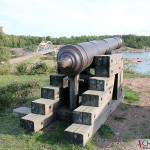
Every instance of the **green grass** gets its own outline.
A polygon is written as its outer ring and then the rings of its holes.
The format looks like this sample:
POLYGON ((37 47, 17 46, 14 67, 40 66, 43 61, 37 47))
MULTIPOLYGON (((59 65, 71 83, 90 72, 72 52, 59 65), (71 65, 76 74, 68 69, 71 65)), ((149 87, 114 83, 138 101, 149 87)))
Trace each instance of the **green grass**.
POLYGON ((113 137, 114 133, 108 125, 104 124, 105 125, 102 125, 98 131, 101 137, 104 138, 109 138, 113 137))
POLYGON ((122 116, 113 116, 113 119, 117 121, 124 122, 122 121, 126 119, 126 118, 122 116))
POLYGON ((4 75, 0 76, 0 86, 6 86, 10 84, 11 83, 17 82, 18 83, 27 83, 31 81, 35 81, 39 83, 41 85, 48 85, 49 83, 49 79, 50 75, 49 74, 46 74, 42 75, 17 75, 19 76, 15 75, 4 75))
MULTIPOLYGON (((95 137, 94 137, 87 143, 86 147, 82 147, 78 145, 70 144, 66 143, 64 140, 64 131, 69 125, 68 123, 59 121, 57 125, 57 126, 54 127, 52 131, 45 133, 42 131, 38 131, 40 132, 30 134, 28 133, 20 127, 20 120, 19 118, 15 118, 12 114, 12 109, 10 108, 0 113, 0 122, 1 120, 0 127, 0 149, 10 149, 14 150, 19 149, 25 150, 27 149, 34 150, 40 149, 40 150, 44 149, 45 150, 49 149, 62 150, 92 150, 96 149, 95 144, 95 137)), ((47 74, 45 75, 23 75, 19 76, 15 75, 8 75, 0 76, 0 86, 6 86, 14 82, 24 83, 29 82, 35 80, 33 81, 39 82, 41 86, 45 86, 49 85, 49 75, 47 74)), ((140 93, 135 91, 134 91, 128 87, 125 87, 125 96, 129 103, 134 102, 139 100, 140 93)), ((104 138, 109 138, 113 137, 114 133, 108 125, 104 125, 97 131, 99 132, 101 137, 104 138)), ((142 75, 130 73, 125 73, 124 76, 127 77, 148 77, 148 75, 142 75)), ((40 58, 36 57, 35 57, 24 62, 31 63, 40 58)), ((127 110, 129 106, 125 105, 120 107, 121 110, 127 110)), ((19 105, 21 106, 30 106, 30 101, 29 101, 24 104, 19 105)), ((32 99, 36 98, 38 97, 37 93, 34 93, 31 98, 32 99)), ((16 66, 17 64, 13 65, 16 66)))
POLYGON ((10 109, 1 114, 0 115, 0 120, 2 120, 0 124, 0 149, 9 149, 14 150, 18 149, 25 150, 27 149, 32 150, 38 150, 36 149, 45 150, 53 149, 56 150, 92 150, 96 149, 94 145, 94 138, 93 138, 89 141, 85 147, 82 147, 78 145, 70 144, 66 143, 64 139, 64 130, 71 124, 64 122, 60 121, 53 127, 52 131, 45 133, 41 131, 40 131, 36 133, 31 133, 33 134, 28 133, 20 127, 20 125, 19 118, 14 117, 12 114, 12 110, 10 109))
POLYGON ((124 71, 124 78, 134 78, 138 77, 143 78, 150 77, 150 74, 143 74, 132 72, 128 72, 124 71))
POLYGON ((119 107, 120 110, 124 111, 128 110, 129 106, 128 104, 121 103, 121 105, 119 107))
MULTIPOLYGON (((18 149, 25 150, 27 149, 32 150, 38 150, 36 149, 45 150, 53 149, 58 150, 94 150, 95 148, 95 139, 94 137, 89 141, 85 147, 82 147, 78 145, 70 144, 66 143, 64 139, 64 131, 69 125, 68 123, 59 121, 57 125, 57 126, 54 127, 52 131, 45 133, 42 131, 40 131, 36 133, 28 133, 20 127, 20 118, 18 118, 14 117, 12 113, 14 107, 15 108, 23 106, 31 107, 31 101, 40 96, 40 91, 36 90, 31 96, 29 100, 25 103, 16 105, 14 105, 10 108, 4 110, 0 112, 0 122, 1 120, 0 127, 0 150, 3 149, 9 149, 14 150, 18 149)), ((0 76, 0 86, 6 86, 14 82, 21 83, 25 83, 33 81, 33 80, 39 83, 40 83, 41 86, 45 86, 49 85, 49 76, 48 74, 46 75, 19 75, 21 76, 13 75, 6 75, 0 76)))
POLYGON ((139 92, 135 91, 127 86, 125 86, 124 89, 125 98, 129 104, 130 103, 138 102, 140 99, 141 92, 139 92))

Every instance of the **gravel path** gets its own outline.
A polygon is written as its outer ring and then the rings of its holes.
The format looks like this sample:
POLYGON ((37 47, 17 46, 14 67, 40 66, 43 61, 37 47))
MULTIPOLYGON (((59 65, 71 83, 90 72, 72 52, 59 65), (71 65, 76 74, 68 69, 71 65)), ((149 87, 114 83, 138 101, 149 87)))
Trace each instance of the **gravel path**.
POLYGON ((9 62, 11 63, 9 64, 13 64, 21 62, 25 60, 29 59, 35 55, 31 55, 29 56, 25 56, 17 58, 12 59, 11 58, 9 62))

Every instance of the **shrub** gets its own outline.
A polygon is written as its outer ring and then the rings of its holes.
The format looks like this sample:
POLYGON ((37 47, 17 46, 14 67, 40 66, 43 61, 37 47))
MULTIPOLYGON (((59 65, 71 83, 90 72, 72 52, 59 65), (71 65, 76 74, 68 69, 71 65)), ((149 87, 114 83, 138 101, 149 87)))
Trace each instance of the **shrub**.
POLYGON ((31 69, 31 73, 29 73, 33 75, 36 74, 43 74, 49 72, 50 72, 50 68, 49 65, 43 62, 37 62, 36 65, 35 63, 31 69))
POLYGON ((10 65, 6 63, 2 64, 0 64, 0 75, 4 75, 9 73, 10 67, 10 65))
POLYGON ((0 62, 4 61, 4 62, 8 61, 10 56, 10 52, 8 48, 6 47, 4 47, 0 46, 0 62))
POLYGON ((19 64, 16 68, 19 74, 24 75, 22 74, 27 74, 28 73, 27 68, 28 68, 28 64, 26 63, 23 63, 19 64))
POLYGON ((6 108, 10 107, 13 104, 18 104, 24 102, 26 102, 29 98, 30 95, 33 91, 33 89, 36 89, 40 87, 40 85, 36 82, 32 81, 34 82, 26 83, 13 83, 7 86, 1 87, 0 88, 0 111, 5 109, 6 108))
POLYGON ((136 73, 137 66, 136 65, 136 64, 129 63, 125 63, 124 66, 124 71, 130 73, 136 73))

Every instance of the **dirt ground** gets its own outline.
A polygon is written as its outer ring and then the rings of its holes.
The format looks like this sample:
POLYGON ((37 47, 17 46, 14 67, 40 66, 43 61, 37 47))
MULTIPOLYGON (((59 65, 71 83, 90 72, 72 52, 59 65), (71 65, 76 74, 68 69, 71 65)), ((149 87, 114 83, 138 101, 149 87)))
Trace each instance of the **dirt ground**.
POLYGON ((28 55, 30 56, 25 56, 17 58, 12 59, 11 58, 9 62, 11 63, 9 64, 13 64, 18 63, 29 59, 34 56, 32 55, 28 55))
POLYGON ((140 149, 138 145, 138 139, 150 139, 150 78, 127 78, 129 79, 124 79, 124 84, 137 91, 142 92, 140 99, 140 101, 133 104, 127 104, 126 100, 122 101, 117 108, 108 119, 106 122, 111 128, 115 134, 112 138, 108 139, 101 139, 97 132, 96 137, 96 144, 99 150, 136 150, 140 149), (121 121, 115 120, 114 117, 116 116, 123 116, 125 119, 121 121), (125 104, 128 108, 125 110, 121 109, 125 104))

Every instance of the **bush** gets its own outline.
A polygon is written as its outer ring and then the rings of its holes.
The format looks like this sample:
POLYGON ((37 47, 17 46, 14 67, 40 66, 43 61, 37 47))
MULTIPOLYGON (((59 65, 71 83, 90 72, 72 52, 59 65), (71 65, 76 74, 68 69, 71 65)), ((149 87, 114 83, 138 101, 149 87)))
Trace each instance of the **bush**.
POLYGON ((30 94, 32 93, 33 89, 36 89, 40 87, 40 85, 36 82, 32 81, 34 82, 26 83, 13 83, 9 85, 4 87, 0 87, 0 111, 5 109, 6 108, 10 107, 13 104, 18 104, 24 102, 26 102, 29 98, 30 94))
POLYGON ((130 73, 136 73, 137 66, 136 65, 136 64, 129 63, 125 63, 124 66, 124 71, 130 73))
POLYGON ((0 46, 0 62, 4 61, 8 61, 10 57, 10 52, 8 48, 6 47, 4 47, 0 46))
POLYGON ((16 69, 17 69, 18 73, 22 75, 25 74, 27 74, 28 73, 27 68, 28 68, 28 64, 26 63, 22 63, 18 65, 16 69))
POLYGON ((0 64, 0 75, 4 75, 9 73, 10 67, 10 65, 6 63, 4 64, 0 64))
POLYGON ((43 74, 49 72, 50 72, 50 68, 49 65, 43 62, 37 62, 36 65, 35 63, 31 69, 31 73, 29 73, 33 75, 36 74, 43 74))

